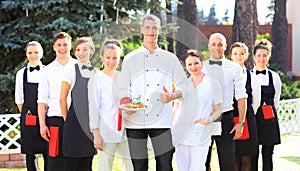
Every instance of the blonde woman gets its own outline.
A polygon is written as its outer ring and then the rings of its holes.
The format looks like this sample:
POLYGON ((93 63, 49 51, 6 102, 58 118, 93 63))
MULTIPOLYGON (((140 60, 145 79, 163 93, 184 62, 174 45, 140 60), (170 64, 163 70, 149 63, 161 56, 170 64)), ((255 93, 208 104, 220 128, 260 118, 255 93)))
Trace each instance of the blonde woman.
POLYGON ((64 132, 63 137, 63 153, 65 157, 65 170, 92 171, 92 162, 93 156, 97 153, 93 145, 92 136, 89 127, 89 118, 88 109, 89 105, 88 94, 89 80, 97 73, 97 69, 92 66, 90 61, 95 51, 94 43, 90 37, 81 37, 75 42, 74 47, 74 54, 78 60, 75 66, 69 67, 66 71, 64 75, 61 87, 60 101, 60 105, 62 112, 63 117, 65 121, 63 129, 64 132), (71 94, 71 104, 69 109, 67 103, 67 97, 71 94))
POLYGON ((123 166, 122 170, 132 171, 133 169, 130 157, 128 144, 123 126, 121 130, 117 132, 118 118, 118 104, 116 81, 118 75, 117 66, 118 66, 123 47, 120 41, 115 39, 111 39, 104 41, 101 47, 100 54, 102 61, 104 67, 102 71, 95 75, 94 90, 93 88, 96 110, 90 112, 90 129, 92 130, 94 139, 94 147, 100 151, 98 151, 99 157, 99 171, 111 171, 115 155, 117 152, 122 161, 123 166))
POLYGON ((28 62, 27 66, 19 70, 16 75, 15 101, 21 114, 21 152, 26 155, 26 167, 28 171, 35 171, 37 170, 35 162, 36 156, 34 155, 39 153, 43 154, 45 162, 44 167, 45 171, 47 167, 47 142, 41 137, 40 132, 40 128, 38 120, 37 101, 37 92, 38 86, 43 68, 44 67, 40 60, 43 56, 43 49, 40 43, 36 41, 30 41, 26 46, 26 55, 29 62, 28 62), (26 115, 36 116, 32 124, 27 124, 30 122, 26 115))
MULTIPOLYGON (((243 75, 245 79, 246 83, 245 82, 246 91, 248 95, 247 102, 247 108, 246 117, 248 129, 249 137, 250 138, 246 139, 236 140, 235 161, 235 171, 251 171, 251 160, 252 156, 256 156, 258 153, 257 144, 258 146, 257 129, 255 115, 257 108, 253 109, 253 106, 257 106, 257 99, 259 95, 255 92, 260 88, 257 83, 257 79, 255 79, 253 73, 246 69, 245 64, 244 64, 248 57, 248 47, 243 43, 239 42, 235 42, 235 43, 231 45, 229 55, 232 61, 233 61, 241 66, 243 70, 243 75)), ((238 103, 234 98, 234 117, 238 116, 238 103)))

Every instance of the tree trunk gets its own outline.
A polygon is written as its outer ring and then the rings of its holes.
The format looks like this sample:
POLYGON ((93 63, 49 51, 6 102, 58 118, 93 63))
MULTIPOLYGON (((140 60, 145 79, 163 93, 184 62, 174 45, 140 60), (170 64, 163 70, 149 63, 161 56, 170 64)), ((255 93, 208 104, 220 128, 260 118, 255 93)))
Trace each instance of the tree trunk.
POLYGON ((272 25, 272 45, 273 43, 272 52, 272 56, 270 62, 272 64, 273 64, 279 69, 285 72, 286 70, 286 66, 287 48, 287 44, 288 26, 286 14, 286 0, 275 0, 275 8, 274 19, 272 25))
POLYGON ((176 54, 179 58, 179 59, 183 60, 183 56, 189 48, 190 49, 197 49, 198 51, 198 40, 197 15, 197 9, 195 0, 182 0, 182 5, 178 4, 177 15, 177 23, 179 27, 178 31, 176 35, 176 54))
MULTIPOLYGON (((173 31, 171 32, 168 34, 167 34, 168 50, 169 51, 173 53, 174 53, 174 38, 173 33, 174 35, 173 31)), ((167 10, 171 11, 167 13, 167 24, 169 23, 173 23, 172 11, 171 6, 171 2, 168 2, 166 5, 167 10)))
POLYGON ((239 41, 244 43, 248 46, 249 50, 249 55, 248 59, 245 63, 246 67, 249 69, 253 68, 253 60, 252 53, 253 45, 256 39, 257 29, 257 15, 256 4, 256 0, 236 0, 235 3, 235 9, 234 20, 232 30, 232 43, 239 41))

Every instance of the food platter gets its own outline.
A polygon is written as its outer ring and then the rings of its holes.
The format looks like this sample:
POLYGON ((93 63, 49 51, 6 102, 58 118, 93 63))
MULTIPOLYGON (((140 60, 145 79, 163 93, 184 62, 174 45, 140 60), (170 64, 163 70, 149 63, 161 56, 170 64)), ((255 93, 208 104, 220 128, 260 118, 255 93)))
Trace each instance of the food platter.
POLYGON ((128 104, 123 104, 119 106, 120 109, 130 111, 136 111, 149 109, 151 106, 152 105, 139 103, 138 104, 130 103, 126 103, 128 104))

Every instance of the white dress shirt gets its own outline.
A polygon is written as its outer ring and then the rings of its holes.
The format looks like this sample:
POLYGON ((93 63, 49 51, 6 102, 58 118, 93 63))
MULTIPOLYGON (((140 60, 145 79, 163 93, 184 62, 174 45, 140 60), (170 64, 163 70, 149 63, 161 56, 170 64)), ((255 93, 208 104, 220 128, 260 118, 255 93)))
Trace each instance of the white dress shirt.
MULTIPOLYGON (((24 102, 23 82, 24 69, 25 71, 26 67, 22 67, 16 74, 16 78, 15 91, 15 103, 18 104, 23 104, 24 102)), ((41 74, 44 67, 43 67, 42 63, 39 62, 40 69, 39 71, 35 70, 34 69, 31 73, 29 70, 30 65, 28 62, 27 67, 27 82, 32 83, 39 83, 39 82, 41 78, 41 74)))
MULTIPOLYGON (((61 87, 62 82, 64 73, 65 73, 65 69, 69 67, 74 66, 77 61, 76 59, 72 58, 70 58, 67 64, 63 65, 60 64, 56 59, 48 65, 47 65, 43 71, 40 83, 39 82, 38 93, 38 103, 43 103, 48 104, 48 110, 47 115, 48 117, 57 116, 62 116, 61 110, 59 102, 61 87)), ((69 94, 68 99, 68 104, 70 104, 71 100, 69 94)))
POLYGON ((91 109, 89 113, 90 119, 90 129, 99 128, 100 133, 105 143, 113 143, 125 141, 126 139, 124 128, 124 123, 121 131, 117 131, 118 117, 118 106, 119 102, 117 94, 117 87, 116 80, 118 76, 118 71, 116 74, 115 79, 106 74, 102 71, 101 71, 95 75, 95 80, 93 89, 94 93, 95 104, 98 110, 92 112, 91 109))
MULTIPOLYGON (((269 84, 269 72, 267 71, 270 71, 272 75, 274 88, 275 88, 274 102, 274 106, 277 108, 278 107, 280 98, 281 90, 282 83, 280 78, 278 74, 278 73, 275 72, 267 68, 266 69, 266 74, 257 74, 256 76, 256 72, 257 68, 255 66, 253 69, 253 75, 254 75, 256 80, 258 81, 255 83, 259 85, 257 87, 261 88, 261 86, 268 86, 269 84)), ((260 106, 261 94, 261 89, 254 89, 253 92, 254 90, 256 94, 259 94, 258 99, 258 100, 255 105, 256 105, 255 108, 257 108, 260 106)))
POLYGON ((223 96, 223 107, 222 112, 226 112, 232 110, 233 110, 233 97, 238 100, 242 98, 247 98, 247 95, 245 86, 246 82, 245 78, 243 74, 242 67, 236 63, 232 61, 225 58, 223 58, 222 60, 221 58, 222 64, 222 66, 216 65, 217 64, 210 65, 208 61, 210 60, 208 60, 204 61, 204 63, 203 72, 208 74, 211 77, 219 81, 220 84, 222 88, 223 96))
MULTIPOLYGON (((252 95, 252 105, 254 112, 255 115, 256 113, 256 112, 260 104, 261 92, 260 94, 261 90, 261 86, 259 86, 258 81, 258 79, 257 79, 255 74, 251 71, 250 72, 251 81, 252 95)), ((247 81, 247 72, 245 67, 241 68, 243 69, 243 74, 246 81, 247 81)))

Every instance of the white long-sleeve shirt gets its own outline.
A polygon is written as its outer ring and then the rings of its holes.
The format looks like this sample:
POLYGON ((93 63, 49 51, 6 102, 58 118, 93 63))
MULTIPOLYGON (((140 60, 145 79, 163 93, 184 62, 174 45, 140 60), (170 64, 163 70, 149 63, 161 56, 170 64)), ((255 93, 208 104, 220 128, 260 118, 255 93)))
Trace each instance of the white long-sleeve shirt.
MULTIPOLYGON (((63 65, 60 64, 56 59, 44 68, 38 89, 38 103, 43 103, 48 104, 48 109, 47 116, 51 117, 54 116, 62 116, 61 110, 59 102, 61 87, 62 82, 64 73, 65 73, 65 69, 72 66, 74 67, 75 63, 78 61, 73 58, 70 58, 67 64, 63 65)), ((68 104, 70 104, 71 98, 70 100, 70 95, 68 98, 68 104)))
POLYGON ((117 132, 118 116, 118 108, 119 102, 117 94, 117 87, 116 80, 118 76, 118 72, 117 71, 115 79, 109 76, 102 71, 101 71, 95 75, 94 82, 93 92, 93 96, 95 101, 96 110, 90 110, 89 114, 90 120, 90 129, 98 128, 103 139, 105 143, 112 143, 125 141, 126 139, 124 128, 124 124, 122 124, 122 130, 117 132))
POLYGON ((223 105, 222 112, 226 112, 232 110, 233 110, 233 97, 238 100, 239 99, 248 97, 247 95, 245 86, 246 82, 245 78, 243 75, 242 67, 235 63, 225 58, 223 58, 222 60, 221 58, 222 64, 222 66, 216 65, 217 64, 210 65, 207 59, 204 63, 203 72, 208 74, 211 77, 219 81, 220 84, 222 88, 223 96, 223 105))

